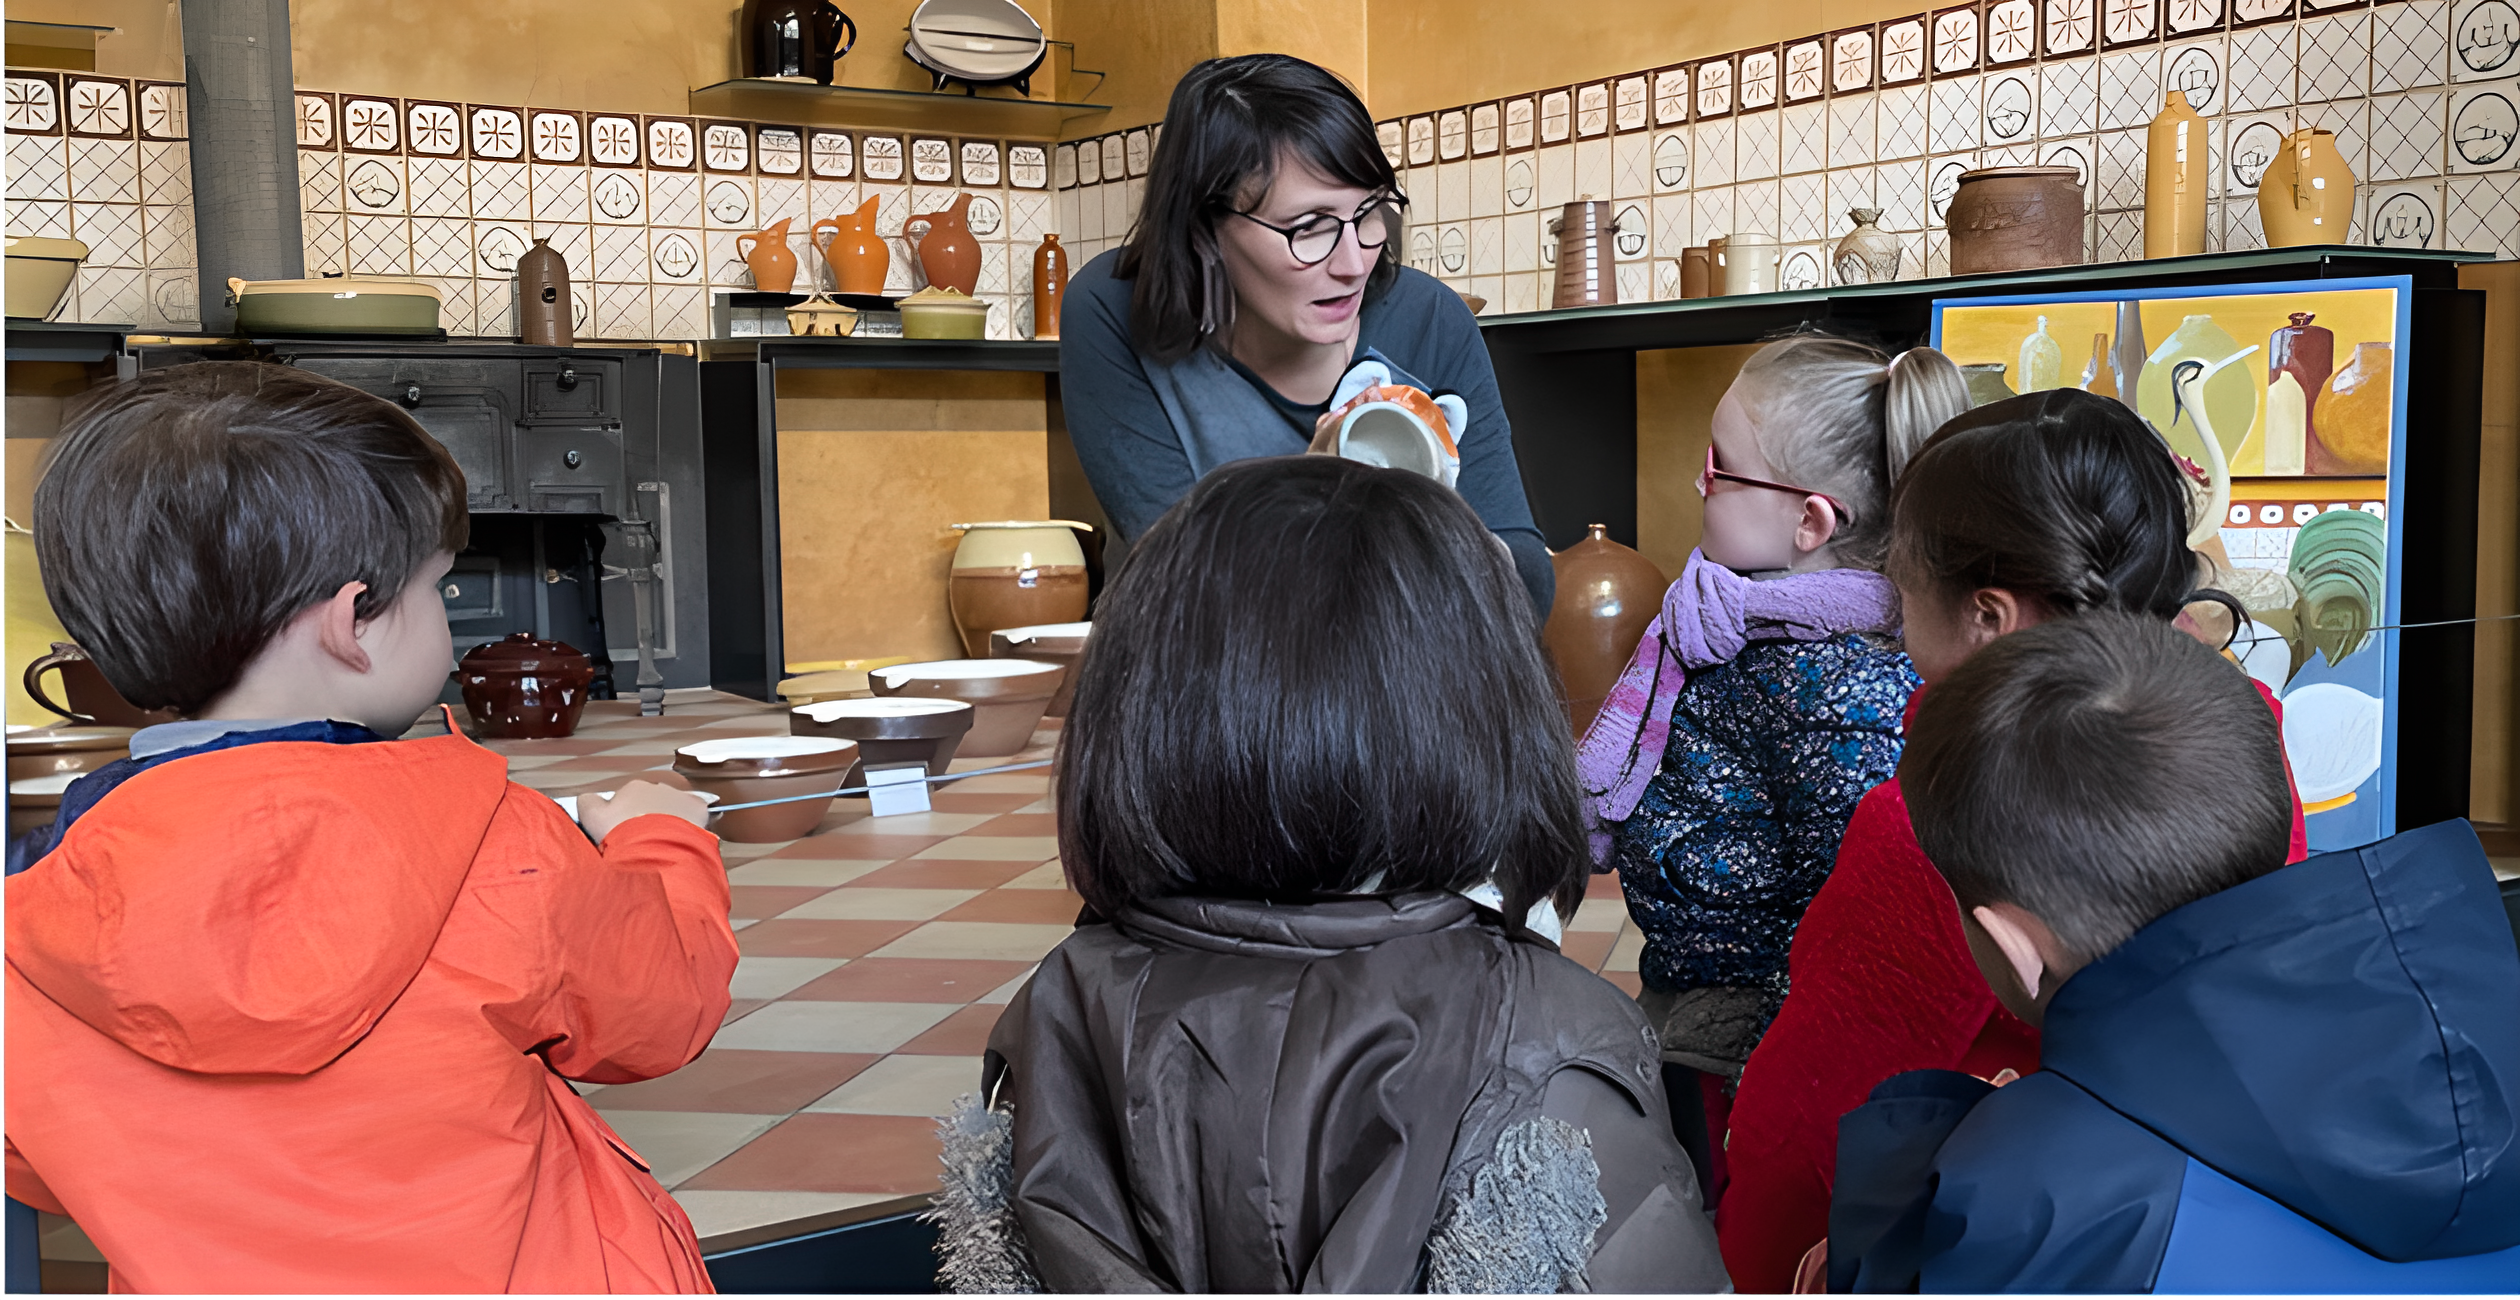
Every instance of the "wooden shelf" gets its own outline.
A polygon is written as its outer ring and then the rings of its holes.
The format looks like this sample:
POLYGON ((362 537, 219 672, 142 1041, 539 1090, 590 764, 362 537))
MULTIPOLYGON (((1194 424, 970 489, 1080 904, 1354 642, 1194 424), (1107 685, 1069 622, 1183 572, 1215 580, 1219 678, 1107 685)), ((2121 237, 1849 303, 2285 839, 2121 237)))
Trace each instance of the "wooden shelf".
POLYGON ((922 130, 961 135, 991 135, 1048 142, 1058 139, 1066 122, 1110 111, 1108 105, 1023 98, 1010 93, 976 94, 875 88, 760 79, 736 79, 694 89, 689 98, 694 115, 834 127, 922 130))

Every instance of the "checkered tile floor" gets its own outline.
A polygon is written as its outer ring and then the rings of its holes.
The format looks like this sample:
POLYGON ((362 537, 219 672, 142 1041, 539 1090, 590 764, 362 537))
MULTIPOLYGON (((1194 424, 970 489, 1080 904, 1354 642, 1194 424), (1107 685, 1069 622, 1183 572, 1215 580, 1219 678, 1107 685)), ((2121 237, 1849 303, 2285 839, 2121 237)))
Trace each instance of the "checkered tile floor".
MULTIPOLYGON (((939 785, 931 813, 873 819, 863 800, 843 799, 810 837, 778 845, 724 845, 741 956, 726 1024, 700 1059, 665 1079, 582 1090, 688 1210, 702 1238, 932 1191, 936 1185, 934 1118, 978 1084, 978 1057, 997 1016, 1039 958, 1066 936, 1081 906, 1059 872, 1048 768, 939 785)), ((554 741, 492 741, 517 782, 555 796, 615 788, 631 775, 669 765, 675 747, 711 737, 785 732, 783 711, 731 695, 674 701, 663 718, 640 718, 630 702, 591 703, 575 737, 554 741)), ((1571 926, 1565 951, 1633 993, 1639 940, 1619 901, 1615 877, 1596 877, 1590 901, 1571 926)), ((1057 735, 1053 721, 1015 758, 957 760, 958 771, 1049 757, 1057 735)))

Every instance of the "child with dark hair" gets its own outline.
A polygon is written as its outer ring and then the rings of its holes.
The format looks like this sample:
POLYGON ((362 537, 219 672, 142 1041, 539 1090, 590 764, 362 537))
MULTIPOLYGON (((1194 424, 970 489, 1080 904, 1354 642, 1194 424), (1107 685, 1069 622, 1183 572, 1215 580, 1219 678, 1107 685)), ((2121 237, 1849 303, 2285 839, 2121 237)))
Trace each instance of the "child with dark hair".
POLYGON ((1644 1017, 1615 987, 1558 954, 1553 941, 1588 879, 1570 745, 1533 619, 1509 559, 1460 498, 1429 479, 1332 457, 1237 462, 1210 474, 1152 528, 1102 601, 1057 762, 1061 861, 1090 912, 1016 996, 992 1032, 980 1104, 971 1098, 946 1130, 940 1278, 953 1291, 1507 1292, 1725 1290, 1726 1282, 1688 1161, 1673 1137, 1644 1017))
POLYGON ((288 366, 202 361, 104 388, 73 410, 34 503, 45 587, 64 624, 126 700, 183 717, 133 735, 130 756, 72 784, 55 823, 16 846, 6 890, 7 1186, 12 1199, 76 1219, 109 1259, 116 1289, 148 1291, 709 1291, 689 1220, 565 1080, 630 1082, 671 1072, 701 1052, 724 1014, 735 956, 717 847, 690 795, 641 781, 588 808, 582 830, 552 800, 507 782, 504 760, 455 733, 398 741, 442 688, 452 649, 437 582, 466 538, 466 484, 449 453, 393 404, 288 366))
POLYGON ((1892 1077, 1842 1122, 1827 1269, 1832 1292, 2512 1292, 2520 1281, 2520 960, 2477 836, 2458 820, 2286 867, 2294 814, 2277 723, 2237 668, 2158 618, 2103 611, 2037 626, 1981 649, 1922 698, 1902 769, 1915 830, 1971 927, 1974 961, 1997 998, 2043 1033, 2044 1068, 2001 1088, 1962 1072, 1927 1070, 1892 1077))
MULTIPOLYGON (((1978 979, 1951 896, 1912 832, 1900 778, 1866 793, 1848 825, 1831 876, 1812 901, 1791 949, 1792 991, 1744 1073, 1731 1118, 1730 1152, 1735 1172, 1720 1227, 1728 1264, 1745 1290, 1785 1291, 1825 1235, 1838 1120, 1881 1081, 1905 1070, 1940 1067, 1992 1078, 2038 1068, 2038 1033, 2005 1010, 1978 979)), ((1928 690, 1981 647, 2028 626, 2097 611, 2121 611, 2170 623, 2196 595, 2198 561, 2187 545, 2187 498, 2167 446, 2123 403, 2065 388, 1983 405, 1945 425, 1911 460, 1894 493, 1886 571, 1899 588, 1905 649, 1928 690)), ((2305 842, 2295 810, 2290 857, 2303 857, 2305 842)), ((2270 718, 2276 701, 2260 687, 2270 718)))

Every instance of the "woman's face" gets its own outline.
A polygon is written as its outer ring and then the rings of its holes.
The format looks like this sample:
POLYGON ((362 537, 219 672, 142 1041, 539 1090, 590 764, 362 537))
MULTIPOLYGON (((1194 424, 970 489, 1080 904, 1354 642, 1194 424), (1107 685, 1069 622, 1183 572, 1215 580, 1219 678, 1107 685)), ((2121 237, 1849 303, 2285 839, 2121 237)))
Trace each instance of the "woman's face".
MULTIPOLYGON (((1318 345, 1339 345, 1353 337, 1364 289, 1382 251, 1361 247, 1352 228, 1342 231, 1335 250, 1321 262, 1307 267, 1293 256, 1284 235, 1248 220, 1220 213, 1215 221, 1219 248, 1236 298, 1237 330, 1260 328, 1286 340, 1318 345)), ((1242 209, 1267 226, 1286 228, 1315 213, 1349 219, 1372 195, 1372 191, 1334 181, 1300 158, 1281 154, 1269 189, 1242 209)))

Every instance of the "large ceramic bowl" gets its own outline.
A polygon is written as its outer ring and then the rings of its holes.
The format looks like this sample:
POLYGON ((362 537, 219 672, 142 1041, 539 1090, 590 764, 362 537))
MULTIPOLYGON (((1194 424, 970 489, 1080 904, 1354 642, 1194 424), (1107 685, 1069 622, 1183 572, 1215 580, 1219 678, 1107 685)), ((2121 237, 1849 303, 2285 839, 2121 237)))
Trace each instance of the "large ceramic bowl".
POLYGON ((972 728, 958 749, 964 757, 996 757, 1014 754, 1025 748, 1067 672, 1060 664, 1012 658, 950 660, 900 665, 871 672, 869 681, 878 698, 897 696, 963 700, 976 710, 972 728))
POLYGON ((799 705, 790 710, 789 724, 792 735, 846 739, 858 745, 859 761, 844 780, 844 788, 863 785, 865 764, 920 762, 931 776, 943 775, 975 718, 974 706, 958 699, 900 697, 837 699, 799 705))
POLYGON ((6 238, 5 314, 10 318, 49 319, 61 302, 90 248, 84 242, 63 238, 12 236, 6 238))
POLYGON ((932 287, 902 299, 899 308, 902 319, 903 337, 911 339, 978 340, 984 338, 988 309, 987 301, 966 296, 953 289, 932 287))
POLYGON ((10 781, 65 774, 84 774, 128 756, 132 727, 70 725, 33 728, 11 726, 7 736, 7 776, 10 781))
POLYGON ((1067 671, 1045 711, 1045 716, 1064 718, 1068 714, 1075 688, 1078 669, 1090 637, 1092 622, 1042 624, 998 630, 990 633, 989 646, 991 658, 1018 658, 1059 664, 1067 671))
MULTIPOLYGON (((758 736, 715 739, 678 748, 672 768, 699 793, 716 795, 721 806, 840 790, 844 775, 858 759, 856 744, 828 737, 758 736)), ((725 841, 759 843, 798 839, 811 832, 829 810, 831 796, 717 814, 710 828, 725 841)))

